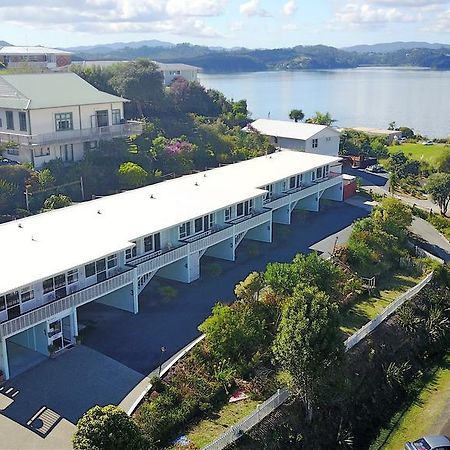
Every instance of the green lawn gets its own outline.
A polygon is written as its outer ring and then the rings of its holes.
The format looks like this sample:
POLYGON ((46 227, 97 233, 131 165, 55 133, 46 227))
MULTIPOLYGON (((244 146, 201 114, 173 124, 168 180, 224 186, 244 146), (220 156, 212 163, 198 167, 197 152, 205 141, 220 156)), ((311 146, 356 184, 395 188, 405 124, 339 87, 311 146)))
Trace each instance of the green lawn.
POLYGON ((435 144, 428 146, 422 144, 410 143, 403 143, 405 144, 392 146, 388 147, 390 153, 401 151, 407 156, 413 159, 421 161, 423 160, 429 162, 433 166, 435 166, 438 157, 441 153, 444 148, 444 144, 435 144))
POLYGON ((424 278, 423 274, 416 277, 404 274, 400 272, 386 279, 380 280, 378 287, 380 291, 379 295, 367 296, 362 299, 357 299, 356 303, 342 316, 342 322, 341 329, 346 335, 350 335, 354 333, 369 321, 376 317, 379 314, 393 301, 401 294, 420 282, 424 278))
POLYGON ((242 401, 234 403, 227 403, 218 411, 212 414, 211 417, 202 420, 191 428, 186 434, 190 441, 194 444, 196 448, 200 449, 213 441, 225 432, 228 428, 237 423, 242 419, 253 412, 260 402, 251 399, 247 399, 242 401))
POLYGON ((397 415, 392 422, 390 427, 382 431, 376 442, 369 448, 372 450, 393 450, 402 449, 406 441, 415 440, 425 435, 447 433, 449 432, 448 405, 450 402, 450 355, 448 355, 438 369, 430 376, 428 381, 415 400, 407 410, 397 415))

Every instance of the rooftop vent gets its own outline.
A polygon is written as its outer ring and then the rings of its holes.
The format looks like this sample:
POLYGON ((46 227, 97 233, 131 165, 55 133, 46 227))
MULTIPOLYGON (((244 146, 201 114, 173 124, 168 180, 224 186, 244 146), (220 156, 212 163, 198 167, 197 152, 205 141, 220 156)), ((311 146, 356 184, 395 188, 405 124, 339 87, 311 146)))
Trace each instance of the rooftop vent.
POLYGON ((199 183, 197 182, 195 182, 195 186, 199 186, 199 183))
POLYGON ((101 215, 102 213, 100 209, 99 211, 98 209, 97 214, 101 215))
POLYGON ((152 193, 150 196, 150 199, 155 199, 155 197, 152 193))

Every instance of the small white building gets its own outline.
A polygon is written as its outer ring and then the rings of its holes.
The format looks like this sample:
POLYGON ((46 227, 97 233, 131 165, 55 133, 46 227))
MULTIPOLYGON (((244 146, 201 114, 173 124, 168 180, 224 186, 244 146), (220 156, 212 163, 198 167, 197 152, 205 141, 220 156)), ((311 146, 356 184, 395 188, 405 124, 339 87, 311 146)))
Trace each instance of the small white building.
POLYGON ((178 63, 162 63, 155 61, 154 62, 159 68, 163 74, 164 80, 164 85, 169 86, 174 79, 178 77, 181 77, 190 82, 198 81, 198 73, 200 69, 194 66, 178 63))
POLYGON ((123 105, 129 100, 100 91, 73 73, 46 73, 44 74, 26 74, 0 75, 0 143, 12 144, 3 152, 5 157, 21 163, 30 163, 34 168, 39 168, 46 162, 58 158, 65 162, 81 160, 84 156, 85 151, 97 148, 99 141, 142 133, 142 125, 137 122, 128 122, 124 120, 123 105))
POLYGON ((201 277, 200 261, 204 254, 234 262, 238 248, 243 239, 272 242, 272 223, 290 224, 293 209, 319 211, 321 199, 343 201, 343 185, 339 158, 291 151, 284 151, 163 182, 157 184, 48 212, 0 225, 0 275, 0 369, 6 378, 16 375, 17 366, 29 357, 32 362, 38 353, 48 356, 50 350, 59 350, 74 344, 79 331, 77 321, 78 309, 93 301, 138 314, 139 309, 139 295, 154 276, 189 283, 201 277))
POLYGON ((70 65, 72 53, 67 51, 39 46, 6 46, 1 48, 0 49, 0 63, 2 63, 8 68, 21 68, 26 67, 53 70, 59 70, 70 65))
POLYGON ((333 127, 299 122, 274 120, 268 119, 258 119, 249 125, 246 129, 250 131, 254 130, 268 137, 273 145, 278 148, 335 156, 339 155, 340 132, 333 127))

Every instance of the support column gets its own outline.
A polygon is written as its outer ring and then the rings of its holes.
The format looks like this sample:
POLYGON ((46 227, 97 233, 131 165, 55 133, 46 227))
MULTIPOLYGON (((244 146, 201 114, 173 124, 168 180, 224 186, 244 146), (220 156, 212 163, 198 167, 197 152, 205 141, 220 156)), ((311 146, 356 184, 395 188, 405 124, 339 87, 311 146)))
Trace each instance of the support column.
POLYGON ((71 333, 72 337, 76 338, 78 335, 78 325, 77 312, 76 307, 73 307, 70 314, 70 323, 71 333))
POLYGON ((4 374, 4 376, 5 380, 8 380, 10 376, 7 347, 6 342, 6 338, 1 338, 1 364, 2 364, 1 368, 4 374))
POLYGON ((138 314, 139 310, 139 300, 138 281, 137 268, 133 269, 133 283, 132 287, 133 299, 133 312, 134 314, 138 314))

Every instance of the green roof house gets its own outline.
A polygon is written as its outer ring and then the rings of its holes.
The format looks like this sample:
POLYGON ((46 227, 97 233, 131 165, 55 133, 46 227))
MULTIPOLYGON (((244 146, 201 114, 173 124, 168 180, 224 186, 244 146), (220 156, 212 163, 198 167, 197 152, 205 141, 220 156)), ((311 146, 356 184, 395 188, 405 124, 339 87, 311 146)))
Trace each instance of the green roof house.
POLYGON ((76 161, 82 159, 86 151, 96 150, 100 140, 107 140, 142 133, 142 124, 124 121, 123 106, 126 99, 100 91, 74 73, 46 73, 42 74, 24 74, 0 75, 0 142, 8 144, 3 153, 4 157, 22 163, 31 163, 35 168, 39 168, 46 162, 58 158, 65 162, 76 161))

